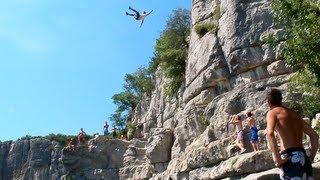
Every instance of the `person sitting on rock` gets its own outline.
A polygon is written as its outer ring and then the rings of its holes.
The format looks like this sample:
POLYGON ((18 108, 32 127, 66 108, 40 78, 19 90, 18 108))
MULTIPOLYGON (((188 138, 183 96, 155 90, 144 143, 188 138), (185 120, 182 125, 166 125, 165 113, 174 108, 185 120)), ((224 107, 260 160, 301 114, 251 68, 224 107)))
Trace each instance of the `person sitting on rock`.
POLYGON ((237 146, 241 149, 240 154, 244 153, 247 150, 244 147, 244 137, 243 126, 241 121, 241 117, 238 115, 233 115, 231 118, 230 122, 228 123, 231 123, 235 125, 236 127, 236 132, 233 134, 238 136, 237 137, 236 141, 235 141, 237 146))
POLYGON ((85 144, 86 133, 85 132, 83 129, 84 128, 81 128, 78 136, 79 143, 82 145, 85 144))
POLYGON ((125 140, 125 136, 123 132, 122 132, 120 136, 121 141, 122 140, 125 140))
POLYGON ((75 150, 75 146, 76 144, 74 139, 72 137, 69 142, 68 147, 69 151, 74 152, 75 150))
POLYGON ((99 133, 95 133, 94 135, 93 142, 94 145, 97 145, 97 142, 99 137, 99 133))

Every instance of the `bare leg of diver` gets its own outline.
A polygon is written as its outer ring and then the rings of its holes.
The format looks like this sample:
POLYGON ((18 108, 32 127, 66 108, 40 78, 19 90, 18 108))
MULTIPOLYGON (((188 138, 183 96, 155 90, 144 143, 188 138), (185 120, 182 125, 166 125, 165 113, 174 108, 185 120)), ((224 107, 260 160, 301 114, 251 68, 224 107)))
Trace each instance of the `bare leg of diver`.
POLYGON ((135 16, 135 14, 131 14, 127 12, 126 11, 126 15, 133 16, 135 16))
POLYGON ((129 6, 129 9, 135 12, 136 13, 140 13, 138 11, 134 9, 129 6))

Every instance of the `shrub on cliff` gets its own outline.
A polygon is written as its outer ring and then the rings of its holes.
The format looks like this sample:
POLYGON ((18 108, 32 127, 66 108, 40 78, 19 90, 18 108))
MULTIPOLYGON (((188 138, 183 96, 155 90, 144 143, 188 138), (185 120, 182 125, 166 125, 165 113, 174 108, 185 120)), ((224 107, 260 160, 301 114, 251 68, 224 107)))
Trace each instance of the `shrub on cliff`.
POLYGON ((296 71, 302 72, 306 70, 310 71, 314 75, 315 79, 315 85, 320 87, 320 3, 312 0, 272 0, 272 6, 274 14, 275 19, 286 33, 286 37, 284 51, 284 57, 288 65, 296 71))
MULTIPOLYGON (((47 139, 51 141, 55 141, 59 143, 62 146, 66 146, 70 140, 71 138, 76 139, 77 139, 77 135, 72 135, 56 134, 48 134, 50 135, 42 136, 34 136, 28 135, 24 136, 17 140, 29 140, 33 139, 42 138, 47 139)), ((93 138, 93 136, 87 135, 86 138, 86 140, 88 140, 92 138, 93 138)))
POLYGON ((314 74, 313 74, 309 71, 305 71, 303 72, 299 72, 294 75, 291 82, 289 84, 289 93, 288 97, 290 104, 291 108, 295 109, 297 111, 304 117, 308 117, 311 119, 318 113, 320 112, 320 89, 316 86, 313 85, 316 83, 316 78, 314 74))
POLYGON ((166 27, 162 32, 160 36, 157 40, 155 47, 155 56, 150 60, 152 61, 149 65, 151 69, 156 70, 159 65, 161 72, 169 81, 165 85, 165 92, 166 96, 170 97, 174 97, 176 95, 184 80, 186 63, 188 49, 189 45, 187 40, 190 33, 191 16, 189 10, 179 8, 174 10, 172 14, 169 18, 167 22, 166 27))
POLYGON ((211 23, 199 23, 201 24, 196 24, 194 28, 195 28, 195 32, 197 33, 200 38, 202 37, 209 32, 213 31, 214 33, 217 29, 217 26, 211 23))
POLYGON ((132 122, 128 122, 126 125, 127 137, 129 140, 132 139, 135 131, 136 127, 132 122))
MULTIPOLYGON (((312 118, 316 113, 320 111, 320 90, 319 92, 320 84, 320 3, 313 0, 272 0, 272 7, 276 21, 285 32, 284 49, 284 58, 286 62, 293 70, 298 73, 293 76, 289 85, 290 93, 288 97, 292 108, 298 111, 302 116, 312 118)), ((277 40, 270 42, 277 43, 277 40)))

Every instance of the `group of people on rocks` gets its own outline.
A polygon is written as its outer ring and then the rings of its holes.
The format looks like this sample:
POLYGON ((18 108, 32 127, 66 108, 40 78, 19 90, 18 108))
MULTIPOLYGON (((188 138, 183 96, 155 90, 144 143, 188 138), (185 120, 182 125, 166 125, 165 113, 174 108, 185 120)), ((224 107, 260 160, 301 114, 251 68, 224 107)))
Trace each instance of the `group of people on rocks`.
MULTIPOLYGON (((87 135, 83 128, 80 128, 80 132, 78 134, 78 141, 79 145, 84 145, 86 143, 86 139, 87 135)), ((73 152, 74 150, 75 152, 76 140, 73 138, 71 138, 68 144, 68 149, 73 152)), ((103 128, 103 134, 104 136, 108 136, 109 135, 109 131, 108 130, 109 126, 107 122, 105 122, 103 128)), ((113 139, 116 139, 117 137, 117 129, 115 125, 113 125, 112 130, 112 135, 113 139)), ((96 144, 97 140, 99 137, 100 136, 99 133, 95 133, 93 139, 93 143, 96 144)), ((124 140, 124 135, 123 132, 120 136, 121 139, 124 140)))
MULTIPOLYGON (((241 116, 239 115, 232 115, 232 116, 229 122, 230 123, 235 125, 236 129, 235 133, 232 135, 237 137, 235 143, 236 141, 236 145, 241 149, 240 154, 241 154, 247 151, 246 150, 244 147, 244 128, 241 120, 241 116)), ((249 127, 251 131, 251 135, 250 142, 252 146, 254 151, 259 151, 260 149, 260 143, 258 137, 258 130, 256 126, 256 122, 254 118, 253 119, 252 114, 251 112, 247 112, 246 114, 246 118, 247 124, 249 127)))
MULTIPOLYGON (((270 109, 266 115, 266 120, 267 124, 266 131, 266 135, 273 157, 275 164, 280 170, 280 179, 286 180, 289 179, 313 179, 312 168, 312 163, 317 153, 319 145, 319 136, 316 131, 312 129, 311 125, 304 121, 298 113, 282 105, 282 94, 280 90, 272 88, 267 92, 266 101, 270 109), (309 136, 310 142, 310 151, 308 155, 303 145, 303 135, 304 133, 309 136), (276 131, 280 144, 280 150, 278 146, 275 133, 276 131)), ((243 142, 243 128, 240 115, 233 115, 230 121, 232 123, 236 126, 236 130, 237 138, 236 143, 241 150, 241 154, 246 151, 243 142)), ((246 119, 251 130, 251 136, 250 141, 254 150, 257 151, 260 149, 260 145, 257 134, 258 131, 255 124, 255 121, 252 117, 252 113, 248 112, 246 115, 246 119)))
MULTIPOLYGON (((298 113, 282 105, 282 94, 280 90, 272 88, 267 92, 266 101, 270 109, 266 115, 267 126, 265 132, 273 157, 275 164, 280 170, 280 179, 286 180, 289 179, 313 179, 312 168, 311 162, 312 163, 318 150, 319 144, 319 136, 316 131, 312 129, 311 125, 304 121, 298 113), (303 145, 303 135, 304 133, 309 136, 310 144, 310 151, 308 155, 303 145), (275 133, 276 133, 280 143, 280 150, 278 146, 275 133)), ((232 136, 236 136, 236 144, 240 149, 240 154, 246 152, 244 145, 244 127, 241 120, 241 114, 232 115, 229 122, 235 126, 235 132, 232 136)), ((250 142, 254 151, 260 151, 260 144, 258 136, 258 129, 256 126, 256 122, 251 112, 246 112, 246 123, 250 128, 250 142)))

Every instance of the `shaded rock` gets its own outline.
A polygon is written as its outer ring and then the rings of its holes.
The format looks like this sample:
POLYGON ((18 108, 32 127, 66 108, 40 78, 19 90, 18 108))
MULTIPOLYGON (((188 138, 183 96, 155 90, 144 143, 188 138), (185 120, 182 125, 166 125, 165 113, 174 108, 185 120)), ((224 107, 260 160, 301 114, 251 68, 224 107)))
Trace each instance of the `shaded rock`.
POLYGON ((148 140, 147 150, 146 151, 146 155, 148 158, 148 162, 152 164, 157 163, 162 163, 169 162, 171 158, 171 149, 173 141, 173 132, 169 129, 154 129, 152 135, 148 140))

